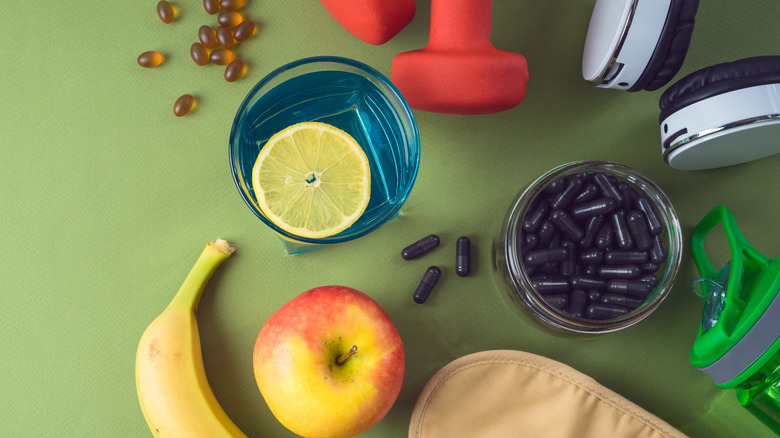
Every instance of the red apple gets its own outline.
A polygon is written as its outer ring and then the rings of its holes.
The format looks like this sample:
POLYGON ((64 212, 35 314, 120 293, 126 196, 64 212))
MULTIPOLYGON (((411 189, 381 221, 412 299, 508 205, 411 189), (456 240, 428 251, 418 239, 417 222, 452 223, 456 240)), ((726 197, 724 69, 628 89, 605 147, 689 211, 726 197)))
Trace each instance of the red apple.
POLYGON ((253 354, 254 373, 259 388, 272 413, 286 427, 296 434, 309 438, 321 437, 326 438, 351 437, 370 429, 384 417, 394 403, 401 389, 405 368, 404 348, 397 330, 384 310, 369 296, 352 288, 340 286, 324 286, 309 290, 297 296, 277 310, 262 327, 256 341, 253 354))

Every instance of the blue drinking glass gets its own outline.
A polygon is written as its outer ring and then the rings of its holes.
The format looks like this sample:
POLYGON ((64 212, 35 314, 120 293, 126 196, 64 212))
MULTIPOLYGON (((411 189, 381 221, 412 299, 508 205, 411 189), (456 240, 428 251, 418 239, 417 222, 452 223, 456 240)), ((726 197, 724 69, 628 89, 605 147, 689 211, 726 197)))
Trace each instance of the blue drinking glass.
POLYGON ((398 215, 414 184, 419 169, 420 149, 418 130, 411 110, 403 96, 387 78, 369 66, 351 59, 336 57, 313 57, 294 61, 275 70, 255 85, 243 101, 235 117, 230 135, 229 156, 233 179, 243 200, 253 213, 279 236, 288 254, 296 254, 331 244, 345 242, 368 234, 398 215), (258 205, 252 182, 252 170, 259 152, 274 134, 293 124, 314 121, 330 124, 352 135, 364 150, 369 161, 371 176, 371 196, 367 208, 358 220, 345 230, 332 236, 314 239, 291 234, 271 222, 258 205))

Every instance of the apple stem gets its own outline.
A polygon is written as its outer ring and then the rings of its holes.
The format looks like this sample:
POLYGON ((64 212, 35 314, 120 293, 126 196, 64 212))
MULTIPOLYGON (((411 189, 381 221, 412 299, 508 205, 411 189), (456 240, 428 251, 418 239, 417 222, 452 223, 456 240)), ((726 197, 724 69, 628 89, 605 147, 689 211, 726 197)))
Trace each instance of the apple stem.
POLYGON ((340 366, 344 364, 348 358, 357 353, 357 345, 353 345, 351 349, 348 352, 336 359, 336 364, 340 366))

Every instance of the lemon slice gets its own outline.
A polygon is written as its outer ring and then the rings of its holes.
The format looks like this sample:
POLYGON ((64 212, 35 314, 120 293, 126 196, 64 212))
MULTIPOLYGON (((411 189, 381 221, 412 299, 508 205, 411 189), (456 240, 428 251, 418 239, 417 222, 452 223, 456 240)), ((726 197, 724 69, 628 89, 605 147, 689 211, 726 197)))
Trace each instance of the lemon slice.
POLYGON ((260 152, 254 165, 252 179, 255 193, 259 206, 268 219, 282 229, 294 235, 309 238, 321 238, 339 233, 357 221, 368 205, 370 194, 370 170, 367 156, 354 138, 347 133, 331 125, 318 122, 305 122, 290 126, 272 136, 260 152))

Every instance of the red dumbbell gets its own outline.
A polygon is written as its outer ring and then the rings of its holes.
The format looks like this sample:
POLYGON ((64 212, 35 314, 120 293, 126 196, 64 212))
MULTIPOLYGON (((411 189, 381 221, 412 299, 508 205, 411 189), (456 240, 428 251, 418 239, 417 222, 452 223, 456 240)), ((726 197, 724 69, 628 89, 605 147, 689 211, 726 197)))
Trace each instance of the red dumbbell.
POLYGON ((429 42, 425 48, 398 54, 393 58, 391 70, 391 81, 397 86, 412 108, 433 112, 459 114, 485 114, 503 111, 518 105, 524 99, 528 78, 527 61, 522 55, 497 49, 491 44, 490 37, 492 0, 431 0, 431 26, 429 42))

